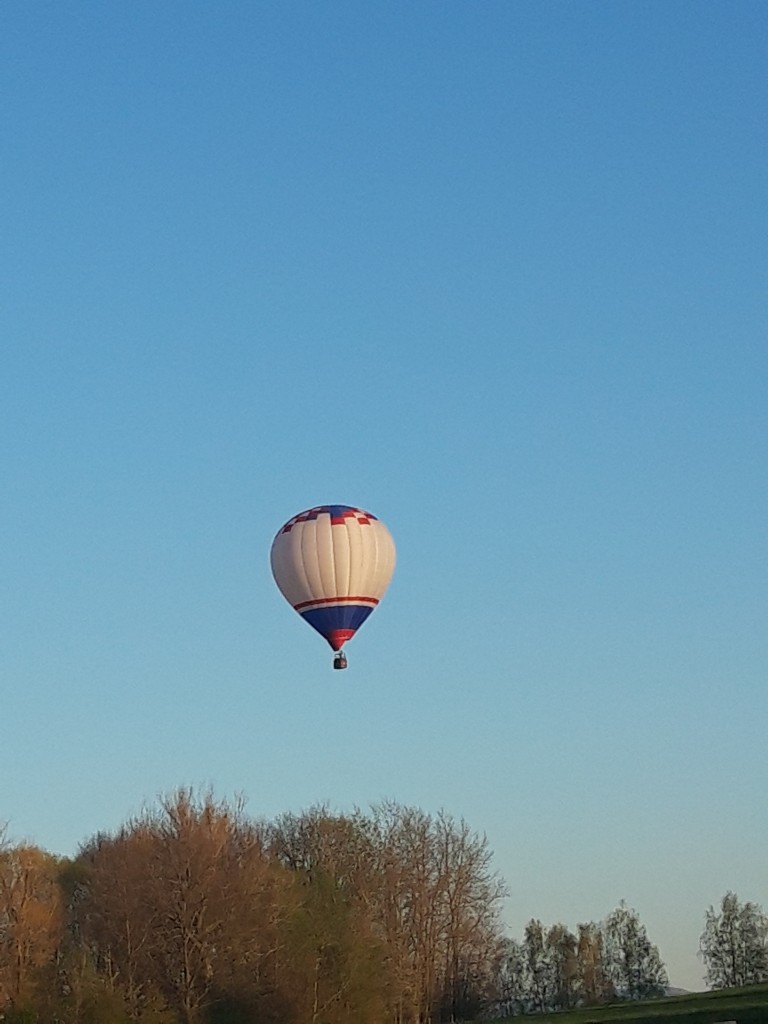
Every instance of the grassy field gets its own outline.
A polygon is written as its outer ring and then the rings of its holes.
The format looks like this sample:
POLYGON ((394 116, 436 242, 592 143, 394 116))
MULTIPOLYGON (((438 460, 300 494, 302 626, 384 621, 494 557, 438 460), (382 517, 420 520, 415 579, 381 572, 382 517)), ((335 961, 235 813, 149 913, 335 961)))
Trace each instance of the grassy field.
POLYGON ((629 1004, 613 1004, 604 1007, 578 1010, 518 1018, 513 1021, 526 1020, 543 1024, 607 1024, 614 1021, 626 1024, 660 1024, 666 1020, 675 1024, 711 1024, 734 1021, 738 1024, 768 1024, 768 985, 759 985, 740 989, 684 995, 629 1004))

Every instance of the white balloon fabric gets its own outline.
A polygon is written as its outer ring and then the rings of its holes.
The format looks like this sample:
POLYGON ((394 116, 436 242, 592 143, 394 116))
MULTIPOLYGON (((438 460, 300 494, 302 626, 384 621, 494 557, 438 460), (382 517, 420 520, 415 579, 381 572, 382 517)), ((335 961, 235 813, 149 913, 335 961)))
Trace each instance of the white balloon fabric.
POLYGON ((396 557, 394 541, 386 526, 373 515, 358 508, 344 505, 324 505, 312 508, 293 517, 279 531, 272 544, 271 567, 277 585, 285 598, 303 618, 325 638, 334 651, 338 651, 354 634, 378 604, 387 588, 394 570, 396 557))

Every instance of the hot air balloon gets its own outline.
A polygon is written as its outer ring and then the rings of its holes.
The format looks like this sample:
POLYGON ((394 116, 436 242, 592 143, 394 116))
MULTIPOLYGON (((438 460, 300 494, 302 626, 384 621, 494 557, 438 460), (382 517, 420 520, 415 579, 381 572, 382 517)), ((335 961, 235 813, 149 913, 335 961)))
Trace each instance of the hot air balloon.
POLYGON ((335 653, 334 669, 346 669, 347 663, 342 647, 356 632, 378 604, 389 584, 395 565, 395 544, 386 526, 370 513, 348 505, 324 505, 314 507, 294 516, 277 533, 271 548, 271 567, 277 585, 285 598, 304 619, 325 638, 335 653))

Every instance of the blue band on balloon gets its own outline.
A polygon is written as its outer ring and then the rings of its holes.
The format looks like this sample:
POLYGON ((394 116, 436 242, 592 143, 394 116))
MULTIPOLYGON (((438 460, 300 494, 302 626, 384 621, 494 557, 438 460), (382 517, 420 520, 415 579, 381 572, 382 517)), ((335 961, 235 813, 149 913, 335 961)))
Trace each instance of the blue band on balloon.
POLYGON ((303 618, 324 637, 327 639, 334 630, 357 630, 367 618, 374 609, 370 606, 347 604, 328 605, 300 612, 303 618))

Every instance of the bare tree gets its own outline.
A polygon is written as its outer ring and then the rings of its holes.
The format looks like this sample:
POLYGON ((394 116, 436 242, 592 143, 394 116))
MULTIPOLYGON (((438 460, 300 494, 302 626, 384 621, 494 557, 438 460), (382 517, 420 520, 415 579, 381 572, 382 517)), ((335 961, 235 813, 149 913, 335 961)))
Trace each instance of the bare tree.
POLYGON ((378 920, 383 931, 396 994, 395 1021, 422 1024, 443 1016, 452 1019, 490 993, 491 967, 501 942, 498 908, 506 889, 490 867, 491 857, 485 837, 474 834, 465 823, 442 813, 435 818, 420 810, 388 802, 373 808, 378 850, 378 920))
POLYGON ((217 970, 235 961, 249 963, 254 970, 264 953, 263 938, 252 917, 265 900, 268 904, 272 880, 262 848, 261 835, 244 818, 242 805, 215 800, 210 792, 197 799, 189 789, 181 789, 161 801, 159 810, 148 816, 146 823, 152 837, 147 894, 160 919, 152 944, 152 955, 161 989, 180 1014, 183 1024, 195 1024, 214 997, 217 970))
MULTIPOLYGON (((372 808, 372 814, 333 815, 323 806, 300 815, 283 815, 274 825, 271 844, 281 862, 305 876, 310 886, 316 882, 325 887, 325 898, 335 900, 328 914, 329 922, 343 910, 351 928, 365 939, 360 948, 370 950, 378 942, 380 959, 386 967, 385 992, 390 1014, 397 1024, 422 1024, 443 1015, 449 1018, 472 1011, 490 991, 492 965, 500 944, 498 905, 505 888, 491 869, 491 855, 485 837, 474 834, 465 823, 442 813, 434 817, 417 809, 386 802, 372 808)), ((327 963, 323 957, 316 957, 316 965, 327 963)))
POLYGON ((78 859, 83 871, 82 892, 73 909, 73 917, 84 949, 91 950, 95 958, 95 968, 113 989, 119 989, 124 996, 131 1019, 138 1019, 149 1006, 160 1009, 153 950, 161 924, 161 909, 151 895, 152 864, 155 838, 147 821, 137 820, 122 827, 115 836, 98 835, 81 849, 78 859))
POLYGON ((430 1024, 475 1016, 493 1000, 502 952, 499 905, 506 888, 493 871, 487 841, 462 820, 388 802, 365 812, 334 816, 325 807, 280 818, 272 826, 248 820, 240 802, 230 803, 182 787, 113 833, 94 836, 72 861, 60 862, 33 847, 0 846, 0 1006, 69 1024, 100 1019, 140 1021, 144 1024, 190 1024, 237 1019, 259 1020, 263 1024, 354 1024, 363 1019, 401 1024, 430 1024))
POLYGON ((457 821, 449 815, 441 812, 433 821, 435 853, 438 860, 441 892, 439 897, 443 905, 443 921, 444 968, 442 974, 443 1004, 451 1020, 475 1016, 490 992, 491 966, 498 953, 501 942, 499 905, 506 893, 506 886, 492 870, 492 855, 485 836, 473 833, 464 820, 457 821))
MULTIPOLYGON (((438 995, 437 974, 441 962, 436 951, 437 866, 430 843, 431 819, 422 812, 387 802, 374 809, 372 820, 357 812, 351 816, 333 816, 324 806, 299 815, 283 815, 276 824, 273 842, 281 862, 306 876, 310 883, 331 880, 337 890, 348 893, 364 911, 373 935, 383 943, 388 971, 387 995, 394 1020, 410 1024, 429 1020, 438 995)), ((319 970, 323 957, 315 958, 319 970)))
POLYGON ((244 818, 241 805, 215 800, 210 793, 197 797, 190 789, 180 789, 122 829, 115 837, 99 837, 80 854, 86 866, 86 893, 78 912, 83 940, 95 952, 98 969, 123 991, 134 1019, 161 1012, 160 996, 184 1024, 196 1024, 227 989, 252 1000, 275 985, 267 963, 278 954, 276 896, 282 873, 265 854, 260 830, 244 818))
POLYGON ((63 928, 62 898, 57 881, 58 871, 57 859, 35 846, 24 844, 13 846, 4 841, 0 853, 0 1005, 18 1009, 33 992, 36 974, 51 961, 59 945, 63 928))

